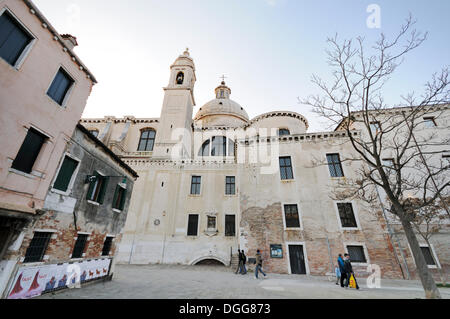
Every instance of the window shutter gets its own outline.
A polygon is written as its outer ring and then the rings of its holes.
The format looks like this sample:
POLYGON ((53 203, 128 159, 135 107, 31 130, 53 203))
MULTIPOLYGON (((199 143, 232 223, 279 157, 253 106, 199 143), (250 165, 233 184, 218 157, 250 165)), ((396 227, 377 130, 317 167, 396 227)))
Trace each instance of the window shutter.
POLYGON ((0 17, 0 56, 13 66, 15 65, 18 59, 24 50, 31 41, 32 38, 28 35, 16 21, 5 11, 0 17))
POLYGON ((198 215, 189 215, 188 226, 188 236, 197 236, 198 228, 198 215))
POLYGON ((235 215, 226 215, 225 218, 225 236, 235 236, 235 215))
POLYGON ((127 191, 126 189, 123 189, 123 191, 120 204, 120 210, 123 211, 124 209, 126 197, 127 191))
POLYGON ((59 171, 58 176, 54 184, 53 188, 56 189, 66 192, 67 190, 70 182, 72 178, 73 174, 76 169, 78 165, 78 162, 67 156, 65 156, 63 163, 59 171))
POLYGON ((102 187, 100 191, 98 203, 101 204, 103 204, 107 188, 109 180, 109 177, 102 177, 103 179, 103 183, 101 187, 102 187))
POLYGON ((61 105, 63 105, 62 104, 67 93, 74 81, 69 77, 63 69, 60 69, 54 79, 47 93, 54 101, 61 105))
POLYGON ((31 173, 33 166, 46 139, 46 137, 35 130, 30 128, 20 149, 14 161, 13 160, 12 168, 27 173, 31 173))
POLYGON ((120 187, 121 186, 117 185, 115 191, 113 199, 113 202, 112 207, 116 209, 119 209, 119 207, 116 207, 116 203, 118 195, 119 195, 120 187))
MULTIPOLYGON (((94 189, 96 182, 95 180, 90 182, 89 187, 87 194, 87 200, 92 200, 92 197, 94 189)), ((99 174, 96 172, 94 172, 93 176, 97 176, 98 178, 99 174)))

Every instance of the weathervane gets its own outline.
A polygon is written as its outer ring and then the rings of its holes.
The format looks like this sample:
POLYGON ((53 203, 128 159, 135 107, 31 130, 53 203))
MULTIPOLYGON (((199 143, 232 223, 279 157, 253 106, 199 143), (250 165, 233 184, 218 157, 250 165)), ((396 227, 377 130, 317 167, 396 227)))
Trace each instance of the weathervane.
POLYGON ((224 76, 226 75, 222 75, 220 78, 222 79, 222 82, 225 82, 225 79, 228 78, 224 76))

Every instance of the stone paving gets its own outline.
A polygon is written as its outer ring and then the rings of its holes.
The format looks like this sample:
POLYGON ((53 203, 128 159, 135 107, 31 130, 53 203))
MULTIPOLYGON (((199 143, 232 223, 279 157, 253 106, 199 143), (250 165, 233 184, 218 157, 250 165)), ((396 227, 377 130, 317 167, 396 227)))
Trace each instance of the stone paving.
MULTIPOLYGON (((342 288, 326 277, 291 275, 269 274, 267 279, 261 279, 256 280, 252 272, 245 275, 237 275, 229 268, 218 266, 208 266, 136 265, 117 265, 115 274, 112 281, 88 285, 80 289, 72 289, 54 294, 49 294, 39 297, 44 299, 183 299, 277 299, 350 298, 360 298, 373 299, 382 298, 393 299, 400 298, 405 299, 424 298, 424 294, 419 281, 389 280, 382 280, 380 289, 371 289, 367 288, 365 279, 359 279, 360 290, 342 288)), ((450 288, 441 288, 440 290, 443 298, 450 299, 450 288)))

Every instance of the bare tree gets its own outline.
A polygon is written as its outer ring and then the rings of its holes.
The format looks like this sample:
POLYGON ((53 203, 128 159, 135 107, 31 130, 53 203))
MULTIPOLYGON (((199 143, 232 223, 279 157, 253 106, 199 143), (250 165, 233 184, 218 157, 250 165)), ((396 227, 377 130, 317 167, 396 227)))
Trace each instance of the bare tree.
MULTIPOLYGON (((441 200, 437 200, 433 205, 425 206, 418 210, 413 211, 409 212, 414 216, 412 223, 417 233, 423 238, 427 245, 430 251, 432 259, 434 259, 433 255, 431 250, 432 248, 430 240, 433 236, 439 233, 443 227, 447 224, 448 220, 445 210, 446 203, 441 200)), ((437 270, 444 286, 446 285, 447 279, 447 274, 443 272, 437 267, 437 270)), ((421 206, 421 204, 417 198, 416 201, 415 206, 421 206)), ((434 263, 438 266, 436 259, 434 263)))
POLYGON ((329 65, 332 69, 332 79, 329 83, 314 74, 311 81, 320 88, 322 94, 300 99, 300 103, 311 106, 315 112, 346 133, 356 156, 342 160, 363 162, 357 174, 358 179, 348 181, 336 194, 342 198, 357 198, 372 204, 377 201, 377 191, 388 202, 389 212, 395 215, 400 221, 411 249, 424 290, 427 298, 440 298, 440 294, 420 248, 414 229, 413 224, 419 210, 434 206, 437 200, 441 202, 444 213, 449 216, 448 202, 450 186, 448 172, 449 162, 442 160, 442 153, 449 144, 448 124, 447 120, 449 108, 448 67, 433 75, 431 80, 425 85, 424 93, 418 97, 413 93, 401 97, 405 107, 397 107, 393 108, 385 103, 382 91, 391 76, 402 63, 407 54, 422 44, 428 36, 413 29, 415 22, 410 15, 397 35, 389 41, 383 33, 377 42, 370 48, 365 48, 364 39, 360 37, 355 40, 345 40, 339 44, 337 36, 327 39, 331 49, 327 51, 329 65), (445 133, 436 135, 436 130, 425 130, 424 126, 434 126, 438 119, 444 123, 445 133), (355 134, 355 130, 359 130, 361 134, 355 134), (410 200, 416 198, 421 200, 410 200))

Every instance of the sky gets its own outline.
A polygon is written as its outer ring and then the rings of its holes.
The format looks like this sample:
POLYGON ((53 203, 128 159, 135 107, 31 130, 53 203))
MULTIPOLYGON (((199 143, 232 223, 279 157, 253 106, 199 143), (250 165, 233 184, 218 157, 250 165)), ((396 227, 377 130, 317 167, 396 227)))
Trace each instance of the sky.
POLYGON ((363 36, 369 48, 382 32, 390 38, 396 34, 410 12, 417 21, 416 29, 429 33, 427 41, 409 54, 383 91, 388 103, 395 105, 402 103, 400 96, 412 91, 420 93, 432 74, 449 65, 450 37, 448 31, 450 27, 450 0, 415 1, 411 0, 381 1, 348 0, 344 1, 325 0, 142 0, 34 0, 34 2, 60 34, 69 33, 77 37, 79 45, 74 51, 99 81, 88 100, 83 117, 95 117, 132 115, 136 117, 159 117, 164 95, 163 87, 167 86, 170 74, 170 66, 187 47, 196 66, 197 81, 194 93, 197 105, 194 109, 194 116, 199 108, 214 98, 214 90, 220 83, 222 74, 226 76, 226 82, 232 91, 231 99, 242 105, 252 119, 262 113, 278 110, 295 111, 305 116, 310 124, 310 133, 329 129, 325 122, 312 113, 309 107, 299 104, 298 99, 320 92, 311 82, 311 75, 316 74, 326 80, 332 78, 331 70, 326 61, 327 38, 338 34, 341 40, 363 36))

